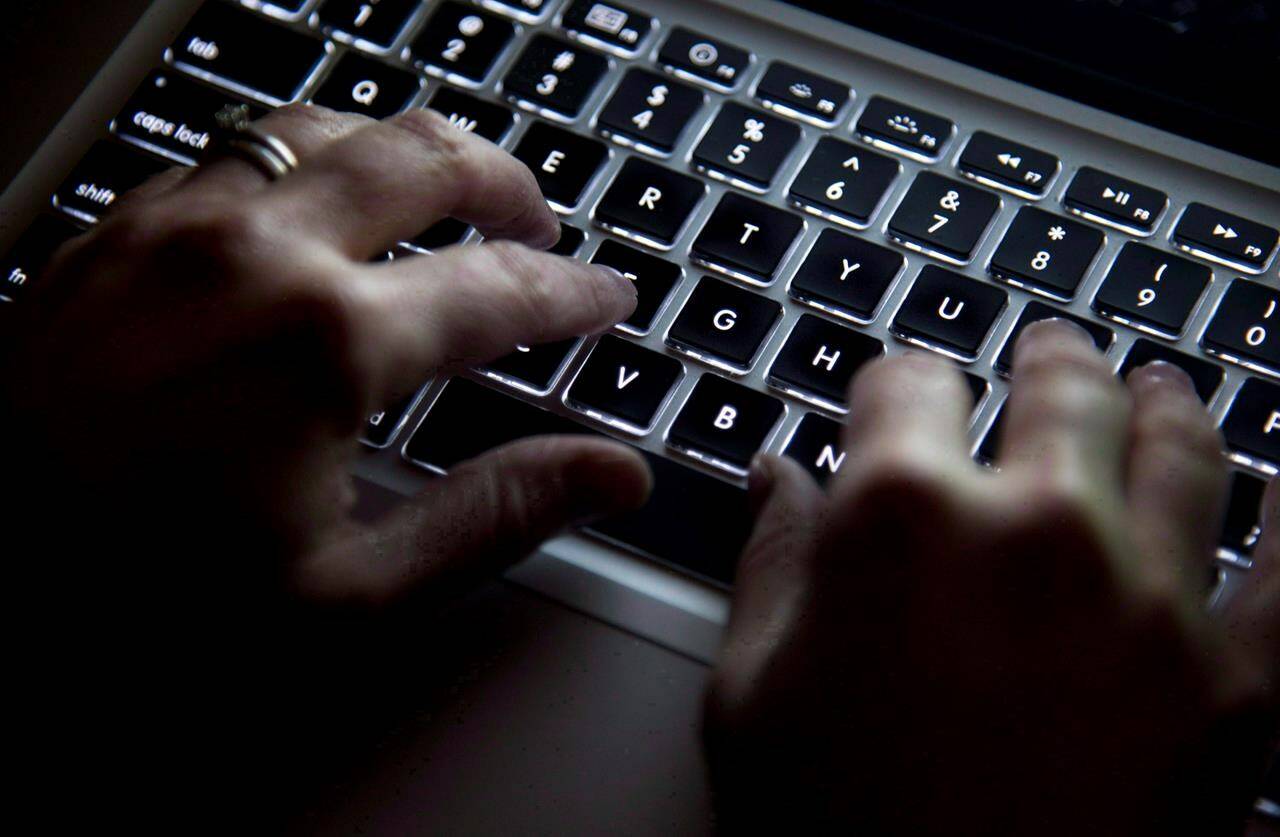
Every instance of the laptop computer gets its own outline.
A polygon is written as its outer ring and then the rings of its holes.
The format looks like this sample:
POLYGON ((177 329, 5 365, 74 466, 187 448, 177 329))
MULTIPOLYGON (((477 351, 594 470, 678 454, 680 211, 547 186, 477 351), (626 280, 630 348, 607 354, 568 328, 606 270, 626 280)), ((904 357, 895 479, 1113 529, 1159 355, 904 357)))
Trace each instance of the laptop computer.
MULTIPOLYGON (((1223 431, 1234 471, 1213 596, 1221 602, 1249 571, 1262 486, 1280 465, 1280 314, 1280 133, 1265 88, 1280 72, 1280 3, 1133 0, 958 4, 919 0, 890 3, 532 0, 177 0, 152 6, 0 201, 0 306, 20 306, 55 246, 92 225, 132 186, 164 168, 198 164, 208 149, 213 114, 227 103, 248 103, 256 114, 298 100, 380 116, 425 106, 509 149, 533 170, 565 225, 558 252, 617 268, 637 283, 640 307, 608 335, 525 348, 465 375, 429 381, 411 398, 370 417, 355 478, 373 515, 459 462, 507 441, 543 432, 602 433, 637 446, 655 469, 656 493, 647 508, 552 542, 473 603, 470 616, 508 630, 488 672, 465 688, 452 711, 471 723, 431 726, 411 743, 450 758, 383 763, 326 816, 383 830, 593 830, 623 822, 638 832, 709 827, 696 740, 698 692, 719 640, 735 558, 751 527, 743 489, 748 461, 758 449, 787 453, 824 481, 843 463, 837 439, 845 384, 863 361, 918 346, 951 358, 965 370, 973 392, 972 454, 988 464, 998 436, 1013 337, 1032 320, 1065 315, 1087 328, 1120 374, 1158 357, 1185 368, 1223 431), (571 792, 569 777, 593 777, 593 793, 571 792), (600 780, 622 766, 630 780, 600 780)), ((446 220, 387 255, 407 259, 478 240, 467 226, 446 220)))

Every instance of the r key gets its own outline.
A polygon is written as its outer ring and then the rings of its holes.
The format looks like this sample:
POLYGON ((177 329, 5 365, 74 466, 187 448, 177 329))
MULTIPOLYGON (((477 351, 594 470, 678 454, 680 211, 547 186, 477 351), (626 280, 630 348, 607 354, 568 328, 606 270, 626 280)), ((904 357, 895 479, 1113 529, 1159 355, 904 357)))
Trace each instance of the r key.
POLYGON ((661 249, 670 249, 707 191, 706 184, 692 177, 677 173, 636 156, 627 158, 597 206, 594 215, 596 223, 621 235, 661 249))

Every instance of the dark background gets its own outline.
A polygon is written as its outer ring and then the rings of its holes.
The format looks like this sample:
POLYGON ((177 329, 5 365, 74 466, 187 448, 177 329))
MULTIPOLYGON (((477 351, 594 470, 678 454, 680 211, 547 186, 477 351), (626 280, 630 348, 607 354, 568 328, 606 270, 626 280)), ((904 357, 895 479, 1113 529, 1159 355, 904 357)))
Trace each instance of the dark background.
POLYGON ((81 0, 9 0, 0 16, 0 78, 5 80, 0 92, 0 188, 5 188, 33 153, 122 40, 152 0, 109 0, 105 2, 85 2, 81 0))

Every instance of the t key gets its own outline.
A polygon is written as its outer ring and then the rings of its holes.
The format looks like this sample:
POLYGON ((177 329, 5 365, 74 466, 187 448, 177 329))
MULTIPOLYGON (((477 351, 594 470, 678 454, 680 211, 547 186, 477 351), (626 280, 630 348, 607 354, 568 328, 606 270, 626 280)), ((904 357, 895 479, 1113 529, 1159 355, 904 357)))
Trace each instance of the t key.
POLYGON ((1005 291, 933 265, 925 265, 890 325, 891 333, 907 342, 934 349, 962 361, 970 361, 978 356, 989 332, 1007 304, 1008 295, 1005 291))
POLYGON ((764 285, 770 283, 776 271, 804 228, 804 221, 792 214, 736 193, 729 192, 724 195, 693 244, 691 256, 694 261, 752 284, 764 285))
POLYGON ((887 235, 903 245, 953 264, 962 265, 968 262, 1001 205, 1001 199, 994 194, 925 170, 919 174, 889 222, 887 235))
POLYGON ((1267 285, 1243 279, 1236 279, 1228 288, 1202 338, 1203 349, 1227 360, 1280 376, 1280 337, 1274 333, 1280 328, 1280 293, 1267 285))
POLYGON ((860 229, 866 227, 883 200, 901 168, 897 161, 855 145, 830 137, 822 137, 790 187, 788 197, 791 202, 820 217, 860 229))
POLYGON ((668 432, 667 444, 697 459, 744 476, 753 455, 762 448, 785 411, 781 401, 708 372, 702 376, 668 432))
POLYGON ((769 371, 768 382, 786 392, 843 412, 847 405, 847 389, 854 374, 866 363, 884 355, 884 345, 873 337, 835 324, 807 313, 800 318, 769 371))
POLYGON ((693 153, 694 167, 710 176, 758 192, 766 192, 774 176, 800 139, 801 129, 797 125, 767 113, 729 101, 721 109, 714 122, 693 153))
POLYGON ((566 393, 566 404, 598 419, 638 434, 646 433, 651 429, 655 418, 683 374, 683 365, 676 359, 644 348, 614 335, 603 335, 566 393))
POLYGON ((594 215, 596 223, 619 234, 661 249, 670 249, 691 215, 706 193, 706 185, 695 178, 674 172, 639 157, 628 157, 597 206, 594 215))
POLYGON ((1174 256, 1143 244, 1127 242, 1117 257, 1093 301, 1093 307, 1098 313, 1134 327, 1171 338, 1179 335, 1212 277, 1212 272, 1208 267, 1174 256))
POLYGON ((1280 462, 1280 386, 1255 378, 1248 378, 1232 402, 1222 425, 1222 432, 1228 446, 1241 458, 1269 473, 1275 473, 1280 462))

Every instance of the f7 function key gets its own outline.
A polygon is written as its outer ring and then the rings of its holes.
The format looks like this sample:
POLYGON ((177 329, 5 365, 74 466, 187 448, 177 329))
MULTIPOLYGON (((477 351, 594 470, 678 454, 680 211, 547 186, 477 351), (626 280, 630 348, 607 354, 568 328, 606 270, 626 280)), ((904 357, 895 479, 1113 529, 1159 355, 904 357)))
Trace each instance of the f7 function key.
POLYGON ((1280 233, 1275 229, 1200 203, 1190 203, 1173 231, 1173 242, 1178 248, 1195 256, 1255 274, 1263 273, 1280 239, 1280 233))
POLYGON ((972 136, 960 156, 956 166, 963 175, 985 185, 1001 189, 1031 200, 1038 200, 1044 196, 1061 166, 1059 159, 1055 155, 979 130, 972 136))
POLYGON ((1093 221, 1140 235, 1151 235, 1168 205, 1168 194, 1157 189, 1089 167, 1083 167, 1076 174, 1063 197, 1063 203, 1069 211, 1093 221))

